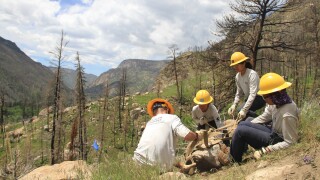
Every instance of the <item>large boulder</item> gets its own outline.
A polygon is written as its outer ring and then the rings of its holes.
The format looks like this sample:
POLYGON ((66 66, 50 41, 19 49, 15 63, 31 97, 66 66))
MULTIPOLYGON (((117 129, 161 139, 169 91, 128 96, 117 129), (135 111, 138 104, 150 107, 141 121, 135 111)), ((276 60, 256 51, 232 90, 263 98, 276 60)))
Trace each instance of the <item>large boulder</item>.
POLYGON ((9 137, 11 142, 14 142, 17 138, 19 141, 19 139, 24 133, 24 127, 20 127, 22 128, 19 128, 15 130, 11 131, 7 133, 7 137, 9 137))
POLYGON ((189 143, 186 149, 185 156, 185 163, 178 163, 176 166, 180 168, 181 172, 188 174, 193 174, 197 172, 211 171, 219 169, 223 166, 228 165, 231 160, 230 152, 230 148, 225 145, 231 138, 236 127, 238 122, 234 120, 227 120, 224 126, 217 129, 213 129, 197 131, 199 137, 203 137, 203 139, 193 141, 189 143))
POLYGON ((36 169, 35 169, 21 178, 19 179, 22 180, 30 180, 41 179, 52 180, 73 179, 82 179, 87 180, 91 179, 92 174, 91 169, 86 163, 85 161, 80 160, 78 161, 65 161, 59 164, 52 165, 52 166, 48 165, 40 167, 36 169))
POLYGON ((130 115, 131 119, 135 120, 138 119, 139 116, 144 115, 145 115, 146 112, 143 108, 139 107, 137 108, 136 108, 130 111, 130 115))
POLYGON ((42 117, 40 116, 46 116, 49 112, 49 114, 52 113, 53 109, 53 108, 51 105, 49 108, 45 108, 40 111, 38 115, 38 116, 42 117))

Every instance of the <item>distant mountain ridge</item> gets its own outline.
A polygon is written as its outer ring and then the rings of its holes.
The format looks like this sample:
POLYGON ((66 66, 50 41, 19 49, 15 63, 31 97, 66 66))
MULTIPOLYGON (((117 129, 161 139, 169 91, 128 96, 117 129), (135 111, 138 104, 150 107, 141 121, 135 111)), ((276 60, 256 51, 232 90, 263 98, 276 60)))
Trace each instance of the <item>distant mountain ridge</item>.
MULTIPOLYGON (((62 76, 63 82, 68 88, 73 89, 74 89, 76 82, 77 75, 77 71, 72 69, 64 68, 62 68, 62 76)), ((88 87, 89 87, 91 83, 92 83, 96 80, 98 76, 91 74, 84 73, 85 81, 85 86, 88 87)), ((57 67, 49 67, 49 68, 52 72, 56 72, 57 67)))
POLYGON ((23 52, 15 43, 0 37, 0 82, 1 86, 0 89, 7 97, 7 101, 20 101, 24 99, 30 98, 32 96, 39 96, 45 93, 45 89, 53 78, 53 74, 50 69, 44 66, 40 63, 34 61, 23 52))
POLYGON ((117 95, 118 90, 120 81, 122 77, 123 71, 125 68, 126 72, 126 85, 128 94, 132 94, 136 92, 145 92, 151 90, 152 87, 160 71, 166 66, 169 61, 167 60, 161 60, 157 61, 153 60, 135 59, 127 59, 122 61, 117 68, 108 70, 108 71, 103 73, 91 84, 90 88, 86 89, 86 93, 90 94, 90 96, 95 97, 101 95, 104 91, 105 87, 109 84, 110 91, 110 96, 117 95))
MULTIPOLYGON (((48 87, 51 82, 51 86, 54 79, 54 72, 56 68, 52 67, 47 67, 39 63, 34 61, 23 52, 15 43, 0 37, 0 91, 6 94, 12 102, 20 102, 25 99, 31 99, 35 96, 43 100, 48 92, 48 87)), ((118 67, 103 73, 98 77, 91 74, 85 74, 86 84, 86 93, 89 98, 93 98, 98 97, 103 94, 105 88, 109 83, 109 95, 114 96, 118 94, 119 90, 119 85, 124 69, 126 72, 126 90, 127 94, 133 94, 137 92, 143 92, 150 91, 154 84, 158 75, 163 68, 165 68, 170 61, 166 60, 155 60, 133 59, 126 59, 120 63, 118 67)), ((67 89, 74 89, 76 81, 76 71, 71 69, 62 68, 62 72, 63 82, 67 89)), ((72 91, 68 90, 68 94, 72 91)))

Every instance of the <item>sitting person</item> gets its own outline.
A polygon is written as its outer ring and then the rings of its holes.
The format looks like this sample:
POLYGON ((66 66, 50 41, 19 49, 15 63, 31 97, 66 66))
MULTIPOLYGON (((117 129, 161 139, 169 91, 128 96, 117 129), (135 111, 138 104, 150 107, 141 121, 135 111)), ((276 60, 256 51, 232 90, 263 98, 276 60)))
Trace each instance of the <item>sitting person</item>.
POLYGON ((197 130, 203 129, 207 129, 211 127, 215 128, 216 129, 218 128, 217 125, 220 119, 219 116, 217 108, 212 104, 213 99, 210 95, 208 91, 204 90, 199 90, 196 95, 196 96, 193 100, 197 105, 192 108, 192 116, 193 120, 197 123, 197 130))
POLYGON ((152 118, 147 123, 140 140, 138 146, 134 152, 133 160, 140 164, 144 164, 156 166, 160 167, 161 171, 168 171, 172 170, 174 164, 175 158, 176 145, 178 137, 182 137, 184 140, 189 141, 199 140, 204 136, 191 131, 184 125, 183 125, 180 119, 177 115, 173 115, 174 110, 171 104, 167 101, 162 99, 157 98, 152 100, 148 102, 147 109, 148 113, 152 118))
POLYGON ((298 123, 299 119, 298 114, 298 109, 296 105, 288 95, 285 89, 291 86, 291 82, 286 82, 283 77, 275 73, 268 73, 261 77, 260 84, 260 90, 258 91, 258 95, 262 95, 267 104, 264 113, 250 121, 252 122, 246 120, 239 123, 237 129, 236 129, 232 138, 230 153, 236 162, 241 162, 243 153, 245 152, 247 144, 258 150, 254 152, 254 156, 257 160, 264 154, 285 148, 297 142, 298 140, 298 123), (272 129, 262 124, 272 120, 272 129))

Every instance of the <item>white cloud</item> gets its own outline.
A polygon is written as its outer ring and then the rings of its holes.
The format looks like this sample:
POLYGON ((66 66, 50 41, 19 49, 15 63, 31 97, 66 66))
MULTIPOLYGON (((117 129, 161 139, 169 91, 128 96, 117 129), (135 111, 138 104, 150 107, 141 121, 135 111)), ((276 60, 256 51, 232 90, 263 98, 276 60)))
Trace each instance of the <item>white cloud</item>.
POLYGON ((111 0, 107 1, 99 0, 80 0, 75 4, 61 5, 61 1, 43 0, 34 0, 30 1, 20 0, 1 0, 0 13, 0 22, 2 26, 0 29, 0 36, 6 39, 13 41, 28 55, 39 61, 52 58, 48 52, 54 50, 62 29, 65 31, 69 45, 67 51, 69 61, 74 62, 74 54, 79 51, 84 67, 87 64, 102 66, 106 66, 106 72, 108 68, 115 67, 123 60, 127 58, 160 59, 166 59, 169 45, 173 44, 177 44, 180 50, 185 50, 192 46, 206 46, 208 41, 214 37, 210 32, 214 25, 214 20, 221 17, 228 9, 228 1, 222 0, 208 1, 210 0, 164 0, 160 1, 152 0, 111 0))

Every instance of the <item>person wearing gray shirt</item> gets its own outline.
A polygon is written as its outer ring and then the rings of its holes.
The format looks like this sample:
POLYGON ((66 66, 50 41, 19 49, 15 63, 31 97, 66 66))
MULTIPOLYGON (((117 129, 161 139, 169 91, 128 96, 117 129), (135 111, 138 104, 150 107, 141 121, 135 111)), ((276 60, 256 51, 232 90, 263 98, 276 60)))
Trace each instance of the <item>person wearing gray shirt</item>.
POLYGON ((195 105, 192 109, 192 119, 196 122, 197 126, 197 130, 204 129, 214 128, 216 129, 218 128, 217 123, 220 127, 220 122, 219 124, 220 119, 217 108, 212 104, 213 100, 212 96, 211 96, 207 90, 200 90, 196 93, 196 97, 192 100, 198 105, 195 105))
POLYGON ((231 57, 231 62, 230 66, 234 67, 237 72, 235 79, 237 89, 233 104, 228 110, 228 114, 232 116, 235 112, 236 107, 240 101, 241 97, 245 100, 244 105, 240 106, 240 110, 236 118, 236 119, 240 120, 244 120, 247 116, 256 117, 255 111, 265 106, 265 102, 261 96, 257 95, 259 88, 259 77, 256 71, 252 70, 252 65, 246 60, 250 59, 243 54, 244 53, 238 52, 234 52, 231 57))
POLYGON ((298 142, 298 133, 299 111, 296 104, 292 100, 286 92, 286 88, 290 87, 291 83, 285 81, 283 77, 275 73, 268 73, 261 77, 258 94, 262 95, 267 104, 264 113, 250 121, 243 121, 239 123, 232 138, 230 153, 236 162, 241 162, 243 153, 245 152, 247 144, 256 149, 253 156, 258 160, 263 154, 289 147, 291 145, 298 142), (272 128, 269 127, 262 124, 268 122, 272 122, 272 128))

